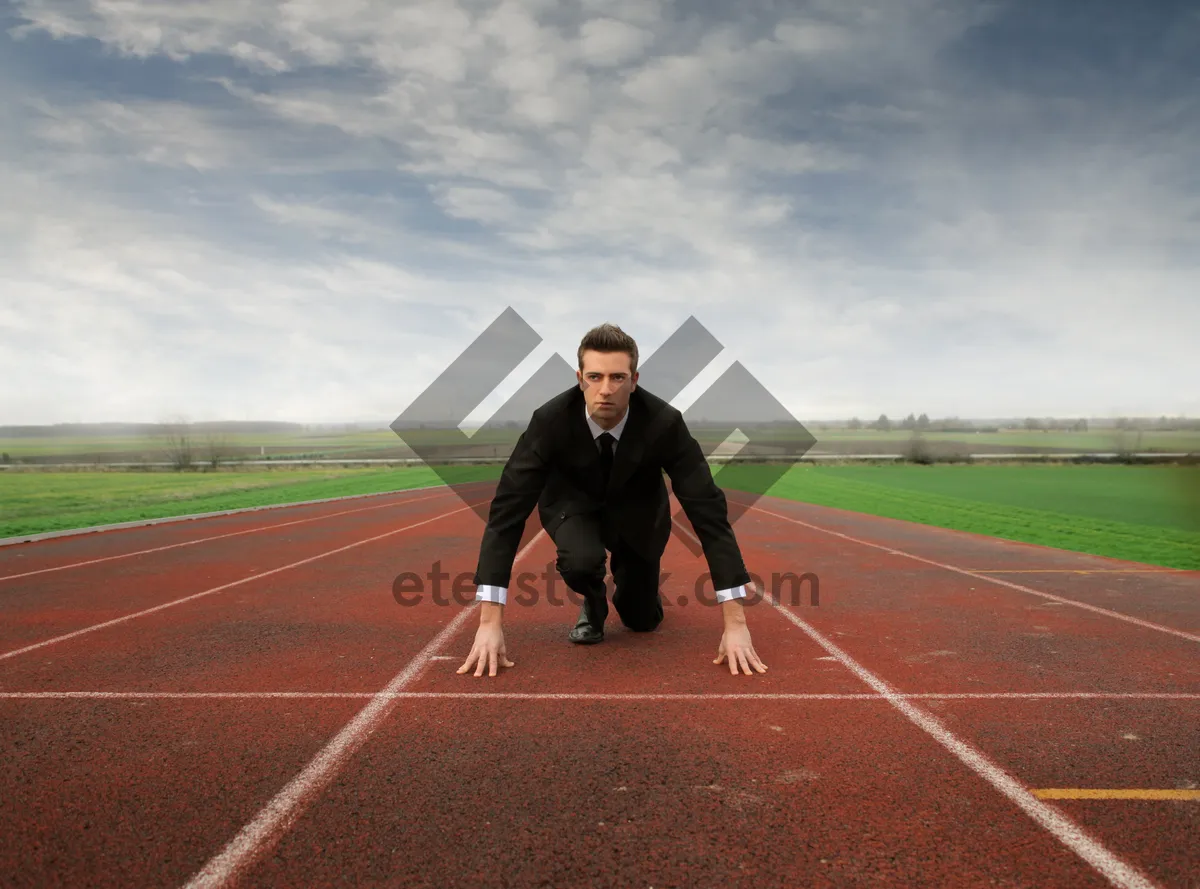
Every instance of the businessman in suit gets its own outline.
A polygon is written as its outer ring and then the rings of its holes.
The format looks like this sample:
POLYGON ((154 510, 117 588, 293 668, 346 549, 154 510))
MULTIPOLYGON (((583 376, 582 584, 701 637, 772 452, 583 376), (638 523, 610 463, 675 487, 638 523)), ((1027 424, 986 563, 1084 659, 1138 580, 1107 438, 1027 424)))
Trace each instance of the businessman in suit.
POLYGON ((767 671, 752 645, 741 600, 754 589, 728 519, 725 496, 714 481, 701 448, 689 432, 679 410, 637 385, 637 346, 632 337, 614 325, 604 324, 586 333, 578 349, 577 384, 537 408, 506 464, 490 507, 474 579, 481 608, 480 623, 471 652, 457 672, 496 675, 498 666, 511 667, 503 637, 502 616, 517 550, 529 514, 537 504, 542 525, 557 546, 556 568, 569 588, 582 596, 581 612, 568 638, 579 645, 602 642, 607 615, 606 552, 610 553, 614 587, 612 603, 623 625, 636 632, 654 631, 664 617, 659 585, 660 562, 671 532, 671 517, 663 470, 702 544, 725 625, 714 664, 728 663, 731 674, 767 671))

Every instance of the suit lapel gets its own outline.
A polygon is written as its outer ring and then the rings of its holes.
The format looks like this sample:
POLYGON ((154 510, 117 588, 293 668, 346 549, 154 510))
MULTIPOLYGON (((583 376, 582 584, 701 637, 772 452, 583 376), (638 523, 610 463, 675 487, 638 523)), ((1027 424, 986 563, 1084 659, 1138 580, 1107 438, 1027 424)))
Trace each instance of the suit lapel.
POLYGON ((572 439, 585 457, 589 471, 600 472, 600 455, 587 420, 586 410, 582 390, 576 388, 569 410, 570 414, 568 421, 572 439))

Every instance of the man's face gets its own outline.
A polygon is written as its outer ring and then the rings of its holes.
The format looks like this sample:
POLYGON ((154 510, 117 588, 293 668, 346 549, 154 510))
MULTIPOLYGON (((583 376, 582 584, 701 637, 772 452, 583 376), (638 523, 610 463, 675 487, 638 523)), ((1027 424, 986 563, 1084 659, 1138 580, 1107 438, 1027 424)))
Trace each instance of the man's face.
POLYGON ((630 396, 636 387, 638 373, 631 374, 631 356, 623 352, 610 353, 586 350, 582 358, 583 369, 577 371, 577 378, 584 393, 589 415, 602 427, 609 428, 619 422, 627 408, 630 396))

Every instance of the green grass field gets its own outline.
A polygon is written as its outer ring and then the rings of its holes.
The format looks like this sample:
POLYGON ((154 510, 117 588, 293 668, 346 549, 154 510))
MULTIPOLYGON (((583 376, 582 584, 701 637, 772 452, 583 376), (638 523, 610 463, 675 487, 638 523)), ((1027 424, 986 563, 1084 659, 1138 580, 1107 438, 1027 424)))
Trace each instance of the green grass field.
POLYGON ((0 537, 12 536, 213 511, 399 490, 441 483, 433 470, 423 466, 391 469, 282 469, 245 472, 211 472, 207 473, 70 471, 66 472, 12 472, 0 474, 0 537))
MULTIPOLYGON (((794 465, 766 491, 774 496, 1081 552, 1177 568, 1200 569, 1200 467, 1105 465, 817 465, 794 465)), ((237 508, 406 489, 441 483, 437 474, 427 466, 383 469, 286 469, 197 473, 151 472, 0 472, 0 537, 237 508)), ((719 468, 718 482, 725 488, 762 492, 772 478, 770 466, 730 465, 719 468)), ((497 478, 501 466, 455 467, 455 480, 497 478)))
MULTIPOLYGON (((1048 465, 818 466, 800 463, 767 489, 768 494, 800 501, 1080 552, 1175 568, 1200 569, 1200 466, 1048 465)), ((723 487, 761 492, 770 477, 763 466, 730 466, 731 474, 717 479, 723 487)))

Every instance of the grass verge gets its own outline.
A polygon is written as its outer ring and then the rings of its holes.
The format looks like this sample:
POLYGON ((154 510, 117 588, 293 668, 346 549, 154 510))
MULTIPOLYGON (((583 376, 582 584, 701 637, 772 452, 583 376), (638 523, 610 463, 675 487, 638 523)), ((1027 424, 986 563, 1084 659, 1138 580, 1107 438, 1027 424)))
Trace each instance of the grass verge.
POLYGON ((424 466, 387 469, 338 469, 334 470, 282 469, 248 472, 174 473, 107 472, 21 472, 0 474, 0 537, 13 536, 207 512, 290 503, 336 497, 404 490, 442 483, 434 471, 424 466))
MULTIPOLYGON (((996 537, 1159 566, 1200 570, 1200 468, 1172 466, 1043 465, 823 466, 795 465, 765 490, 773 496, 996 537)), ((764 467, 743 466, 721 486, 758 491, 752 472, 764 467)))

